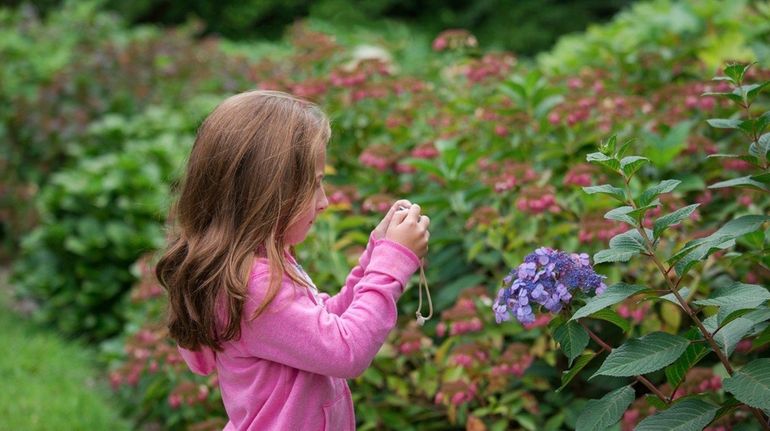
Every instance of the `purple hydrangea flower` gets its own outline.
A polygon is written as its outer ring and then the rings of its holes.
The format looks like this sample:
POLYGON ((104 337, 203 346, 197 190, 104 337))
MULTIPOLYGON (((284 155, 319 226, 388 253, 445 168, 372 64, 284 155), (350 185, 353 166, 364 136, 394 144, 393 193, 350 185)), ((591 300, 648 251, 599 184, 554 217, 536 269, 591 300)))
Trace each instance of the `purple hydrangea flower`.
POLYGON ((559 312, 573 297, 571 292, 578 289, 587 294, 601 295, 607 287, 603 282, 604 276, 596 274, 591 265, 587 254, 570 254, 542 246, 524 258, 524 262, 513 270, 503 279, 504 287, 499 290, 493 309, 497 323, 510 320, 513 315, 521 323, 532 323, 535 319, 533 308, 539 305, 554 313, 559 312))

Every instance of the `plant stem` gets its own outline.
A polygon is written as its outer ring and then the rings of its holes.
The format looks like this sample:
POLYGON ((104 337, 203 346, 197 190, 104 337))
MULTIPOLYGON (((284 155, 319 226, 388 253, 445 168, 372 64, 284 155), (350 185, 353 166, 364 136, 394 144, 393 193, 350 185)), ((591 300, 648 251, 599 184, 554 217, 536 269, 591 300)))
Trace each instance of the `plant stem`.
MULTIPOLYGON (((661 400, 668 405, 671 403, 671 400, 667 397, 653 384, 647 379, 643 376, 639 375, 634 378, 645 386, 661 400)), ((604 350, 608 352, 612 352, 612 347, 610 346, 600 338, 592 331, 588 327, 581 319, 577 319, 579 324, 584 328, 592 339, 604 350)))
MULTIPOLYGON (((682 279, 681 275, 675 284, 668 276, 671 268, 666 270, 661 262, 655 254, 654 246, 648 235, 642 223, 636 229, 644 240, 648 253, 646 253, 653 261, 666 281, 671 292, 694 323, 695 323, 713 351, 718 357, 730 376, 734 375, 734 371, 728 359, 716 343, 712 335, 705 327, 688 303, 679 293, 677 288, 682 279)), ((754 415, 765 431, 770 431, 770 425, 764 415, 759 409, 748 406, 754 415)), ((627 180, 624 175, 626 182, 626 192, 630 205, 635 209, 637 208, 635 203, 631 197, 631 193, 627 180)))

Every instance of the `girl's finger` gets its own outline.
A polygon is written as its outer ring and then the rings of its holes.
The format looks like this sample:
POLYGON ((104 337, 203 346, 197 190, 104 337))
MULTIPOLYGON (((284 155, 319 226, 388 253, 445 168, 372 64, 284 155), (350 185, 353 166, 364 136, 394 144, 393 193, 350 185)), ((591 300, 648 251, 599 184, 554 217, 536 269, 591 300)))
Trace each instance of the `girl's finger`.
POLYGON ((418 225, 427 229, 430 224, 430 219, 428 216, 424 215, 422 215, 419 220, 418 225))
POLYGON ((416 223, 418 223, 420 219, 420 213, 421 209, 419 205, 417 204, 413 204, 409 209, 407 215, 408 218, 412 220, 416 223))
POLYGON ((396 226, 403 222, 406 218, 408 214, 408 211, 396 211, 392 216, 389 223, 389 226, 396 226))

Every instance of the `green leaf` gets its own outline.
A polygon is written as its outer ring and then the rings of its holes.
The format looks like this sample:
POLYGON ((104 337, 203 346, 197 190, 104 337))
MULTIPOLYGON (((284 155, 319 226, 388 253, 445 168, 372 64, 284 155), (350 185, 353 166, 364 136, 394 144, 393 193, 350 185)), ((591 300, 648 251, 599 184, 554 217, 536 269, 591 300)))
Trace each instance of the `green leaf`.
POLYGON ((669 227, 676 224, 690 216, 692 213, 700 204, 694 204, 678 209, 673 212, 661 217, 654 222, 653 231, 653 238, 658 238, 663 231, 669 227))
POLYGON ((747 65, 732 63, 725 67, 724 71, 726 76, 736 85, 742 83, 744 74, 754 63, 746 64, 747 65))
POLYGON ((770 189, 762 183, 755 180, 750 176, 741 177, 732 179, 718 182, 707 187, 710 189, 714 189, 732 187, 744 187, 758 190, 763 191, 770 191, 770 189))
MULTIPOLYGON (((610 249, 602 250, 594 255, 594 263, 614 262, 621 261, 626 261, 635 255, 641 252, 646 252, 645 241, 637 229, 631 229, 623 233, 616 235, 609 241, 610 249)), ((652 231, 648 229, 644 229, 648 236, 652 236, 652 231)))
POLYGON ((595 264, 610 262, 625 262, 629 260, 634 256, 640 252, 636 251, 623 251, 615 249, 607 249, 597 252, 593 257, 595 264))
POLYGON ((717 306, 726 308, 730 312, 742 309, 755 308, 770 300, 770 291, 763 287, 758 285, 739 283, 731 284, 733 285, 716 290, 710 298, 693 301, 695 304, 705 306, 717 306))
MULTIPOLYGON (((757 141, 752 143, 749 148, 749 154, 755 157, 760 158, 767 158, 767 155, 770 150, 770 133, 766 133, 761 135, 757 141)), ((767 183, 767 181, 760 180, 758 177, 764 175, 770 175, 770 173, 766 173, 751 178, 755 180, 767 183)))
POLYGON ((566 371, 562 374, 561 382, 562 384, 555 392, 559 392, 564 389, 571 380, 589 363, 590 363, 593 358, 597 356, 597 353, 592 352, 579 356, 570 370, 566 371))
POLYGON ((689 398, 681 401, 673 405, 668 409, 642 420, 634 430, 637 431, 702 431, 713 419, 718 409, 718 407, 697 398, 689 398))
MULTIPOLYGON (((765 184, 770 184, 770 172, 765 172, 767 173, 759 174, 751 177, 755 180, 761 182, 765 184)), ((767 135, 770 136, 770 134, 767 135)))
MULTIPOLYGON (((634 229, 631 229, 627 231, 617 235, 610 239, 609 245, 613 249, 642 252, 647 251, 645 240, 642 237, 638 230, 634 229)), ((650 234, 652 232, 646 232, 650 234)))
POLYGON ((631 339, 619 347, 612 350, 599 369, 591 378, 601 375, 624 377, 646 374, 660 369, 672 363, 683 354, 689 344, 688 339, 662 332, 654 332, 637 339, 631 339))
POLYGON ((681 249, 667 260, 670 263, 677 263, 675 268, 679 276, 683 275, 698 261, 706 257, 716 250, 728 248, 734 245, 735 239, 744 235, 758 230, 764 222, 770 219, 770 217, 762 215, 747 215, 739 217, 728 222, 710 236, 690 241, 681 249))
POLYGON ((755 349, 760 347, 766 344, 770 343, 770 325, 769 325, 758 335, 754 339, 751 346, 755 349))
POLYGON ((598 193, 607 194, 620 201, 621 202, 625 202, 625 194, 623 189, 607 184, 603 185, 583 187, 582 190, 588 194, 594 194, 598 193))
POLYGON ((618 313, 613 310, 609 308, 605 308, 594 313, 589 316, 591 318, 604 320, 613 324, 622 330, 624 333, 629 331, 630 327, 630 323, 625 319, 621 317, 618 313))
POLYGON ((705 92, 701 94, 701 96, 712 97, 725 97, 737 103, 742 103, 743 101, 742 97, 740 95, 736 94, 733 92, 728 93, 724 92, 705 92))
POLYGON ((575 431, 588 431, 603 430, 619 422, 623 414, 628 407, 635 399, 635 392, 631 386, 624 386, 609 393, 597 400, 591 400, 586 403, 576 423, 575 431))
MULTIPOLYGON (((681 304, 673 293, 670 293, 659 297, 659 299, 665 300, 670 302, 680 307, 681 309, 681 304)), ((678 292, 682 298, 687 298, 689 295, 689 288, 685 287, 678 290, 678 292)))
POLYGON ((743 315, 731 321, 720 328, 714 333, 713 338, 723 350, 727 356, 730 356, 738 343, 748 333, 758 324, 770 319, 770 309, 766 308, 759 308, 743 315))
POLYGON ((623 172, 627 178, 631 177, 645 164, 650 162, 649 158, 638 156, 627 156, 620 160, 620 166, 623 172))
POLYGON ((732 129, 738 129, 742 121, 739 119, 709 119, 706 120, 709 125, 715 128, 732 129))
POLYGON ((616 135, 612 135, 606 142, 600 142, 599 148, 602 153, 606 155, 614 154, 617 141, 616 135))
POLYGON ((587 155, 586 160, 591 163, 596 163, 606 167, 611 170, 616 172, 619 170, 620 164, 617 159, 606 155, 600 152, 595 152, 587 155))
POLYGON ((611 210, 607 212, 604 216, 605 219, 621 221, 629 224, 634 227, 637 226, 637 221, 632 217, 628 215, 630 212, 634 211, 634 208, 630 206, 623 206, 611 210))
POLYGON ((766 81, 758 84, 753 84, 747 87, 746 90, 747 99, 751 102, 755 98, 757 94, 763 90, 769 85, 770 85, 770 81, 766 81))
MULTIPOLYGON (((687 371, 709 353, 711 350, 701 343, 691 343, 685 350, 684 354, 665 369, 665 374, 668 382, 672 388, 676 388, 685 377, 687 371)), ((689 340, 694 341, 702 338, 700 331, 695 328, 691 328, 684 336, 689 340)))
POLYGON ((663 180, 658 184, 648 189, 639 197, 637 201, 637 205, 641 207, 644 206, 649 205, 658 195, 671 192, 682 182, 678 180, 663 180))
POLYGON ((726 391, 731 393, 740 401, 752 407, 759 408, 766 410, 770 409, 770 358, 761 358, 751 362, 735 373, 733 376, 723 380, 723 386, 726 391))
POLYGON ((588 344, 589 335, 581 325, 574 321, 569 321, 555 329, 553 335, 554 339, 560 344, 561 349, 568 358, 570 367, 575 357, 581 355, 588 344))
POLYGON ((652 162, 658 166, 664 166, 670 163, 681 151, 685 147, 688 135, 693 122, 689 121, 685 121, 674 125, 664 136, 660 136, 650 133, 645 133, 650 145, 646 152, 652 162))
POLYGON ((570 320, 576 320, 580 318, 589 316, 605 308, 620 302, 633 295, 647 289, 643 286, 635 285, 630 285, 622 283, 618 283, 608 287, 603 293, 588 300, 585 305, 576 311, 570 320))

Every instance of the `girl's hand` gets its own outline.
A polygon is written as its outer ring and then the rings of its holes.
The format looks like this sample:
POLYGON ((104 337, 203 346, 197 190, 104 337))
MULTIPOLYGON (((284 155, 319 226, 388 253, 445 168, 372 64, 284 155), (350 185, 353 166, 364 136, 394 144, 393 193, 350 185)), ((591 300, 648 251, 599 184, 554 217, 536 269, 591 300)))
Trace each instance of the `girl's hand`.
POLYGON ((393 216, 399 207, 403 207, 408 208, 412 205, 410 201, 405 199, 402 199, 395 202, 388 211, 387 213, 377 226, 372 232, 375 240, 378 240, 384 238, 389 225, 393 216))
POLYGON ((408 210, 398 211, 393 214, 389 224, 384 238, 396 242, 412 250, 419 259, 427 255, 430 233, 428 229, 431 220, 426 216, 420 214, 420 206, 414 203, 408 210))

